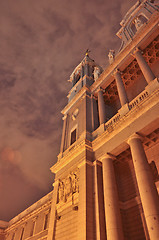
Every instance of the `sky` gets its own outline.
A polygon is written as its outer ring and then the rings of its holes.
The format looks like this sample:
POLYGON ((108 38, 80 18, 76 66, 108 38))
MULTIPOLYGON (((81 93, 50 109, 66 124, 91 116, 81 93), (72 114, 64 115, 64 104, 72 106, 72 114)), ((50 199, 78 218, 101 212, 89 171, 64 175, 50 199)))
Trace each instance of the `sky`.
POLYGON ((95 60, 98 64, 104 68, 108 65, 108 53, 110 49, 118 50, 122 41, 115 34, 120 28, 119 24, 130 7, 136 3, 136 0, 28 0, 0 0, 0 220, 8 221, 52 190, 52 185, 54 177, 50 170, 51 166, 56 163, 60 147, 60 143, 62 128, 62 116, 61 111, 67 103, 67 95, 72 85, 67 81, 74 69, 80 62, 83 58, 87 48, 91 50, 90 57, 95 60))

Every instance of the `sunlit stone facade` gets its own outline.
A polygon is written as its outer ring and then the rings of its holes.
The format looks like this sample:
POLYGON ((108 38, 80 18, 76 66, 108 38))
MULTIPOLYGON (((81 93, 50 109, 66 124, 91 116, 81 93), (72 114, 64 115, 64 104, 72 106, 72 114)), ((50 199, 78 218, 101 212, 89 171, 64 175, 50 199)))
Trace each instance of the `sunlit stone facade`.
POLYGON ((159 12, 159 1, 144 0, 136 3, 129 11, 121 23, 121 28, 116 35, 121 38, 122 44, 116 56, 111 49, 109 56, 110 65, 104 70, 89 57, 89 51, 70 76, 72 87, 68 95, 68 103, 62 111, 63 117, 63 128, 60 151, 57 163, 50 169, 55 175, 54 190, 29 208, 17 216, 8 223, 0 221, 0 240, 21 240, 25 239, 64 240, 68 239, 77 240, 159 240, 159 200, 158 196, 159 186, 159 12))

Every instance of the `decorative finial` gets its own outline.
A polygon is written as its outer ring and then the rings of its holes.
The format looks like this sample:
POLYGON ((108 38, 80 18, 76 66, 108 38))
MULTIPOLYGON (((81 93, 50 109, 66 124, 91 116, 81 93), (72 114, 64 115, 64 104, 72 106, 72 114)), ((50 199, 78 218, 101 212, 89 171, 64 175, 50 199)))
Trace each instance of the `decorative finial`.
POLYGON ((90 51, 91 52, 88 48, 85 53, 85 56, 89 56, 90 51))

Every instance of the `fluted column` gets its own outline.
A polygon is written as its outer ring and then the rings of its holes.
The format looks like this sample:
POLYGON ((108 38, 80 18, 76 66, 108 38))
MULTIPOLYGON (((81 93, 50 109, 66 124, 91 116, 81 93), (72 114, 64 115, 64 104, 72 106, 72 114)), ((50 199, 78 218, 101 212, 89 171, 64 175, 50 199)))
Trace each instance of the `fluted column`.
POLYGON ((155 76, 151 69, 142 55, 142 54, 139 48, 136 48, 134 52, 133 53, 136 59, 143 74, 147 82, 148 83, 155 79, 155 76))
POLYGON ((100 88, 98 91, 98 106, 99 116, 100 126, 103 122, 104 124, 106 120, 106 109, 104 100, 103 95, 103 90, 100 88))
POLYGON ((130 145, 132 156, 135 172, 138 186, 141 200, 145 217, 146 222, 149 234, 151 240, 158 240, 159 238, 159 199, 158 194, 152 175, 146 156, 140 137, 138 134, 134 134, 129 138, 128 143, 130 145))
POLYGON ((121 76, 120 72, 117 68, 114 72, 114 74, 116 82, 118 92, 121 105, 122 106, 126 104, 127 103, 128 103, 127 93, 126 92, 121 76))
POLYGON ((105 210, 106 224, 107 240, 122 240, 124 239, 123 234, 121 219, 120 212, 118 197, 116 182, 115 177, 113 164, 113 160, 111 156, 107 155, 102 159, 103 169, 103 176, 104 196, 105 210))

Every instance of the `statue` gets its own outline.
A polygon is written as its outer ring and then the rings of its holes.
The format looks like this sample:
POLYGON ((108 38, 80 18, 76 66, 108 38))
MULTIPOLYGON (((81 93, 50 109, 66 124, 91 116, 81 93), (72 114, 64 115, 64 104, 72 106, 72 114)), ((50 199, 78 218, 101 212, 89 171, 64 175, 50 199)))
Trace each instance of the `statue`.
POLYGON ((94 69, 93 73, 94 77, 95 82, 99 77, 101 72, 99 67, 97 66, 95 66, 94 69))
POLYGON ((114 50, 110 50, 108 56, 110 65, 111 64, 112 64, 115 58, 115 51, 114 50))
POLYGON ((140 18, 138 17, 137 16, 134 20, 134 23, 137 30, 143 25, 143 24, 140 18))

